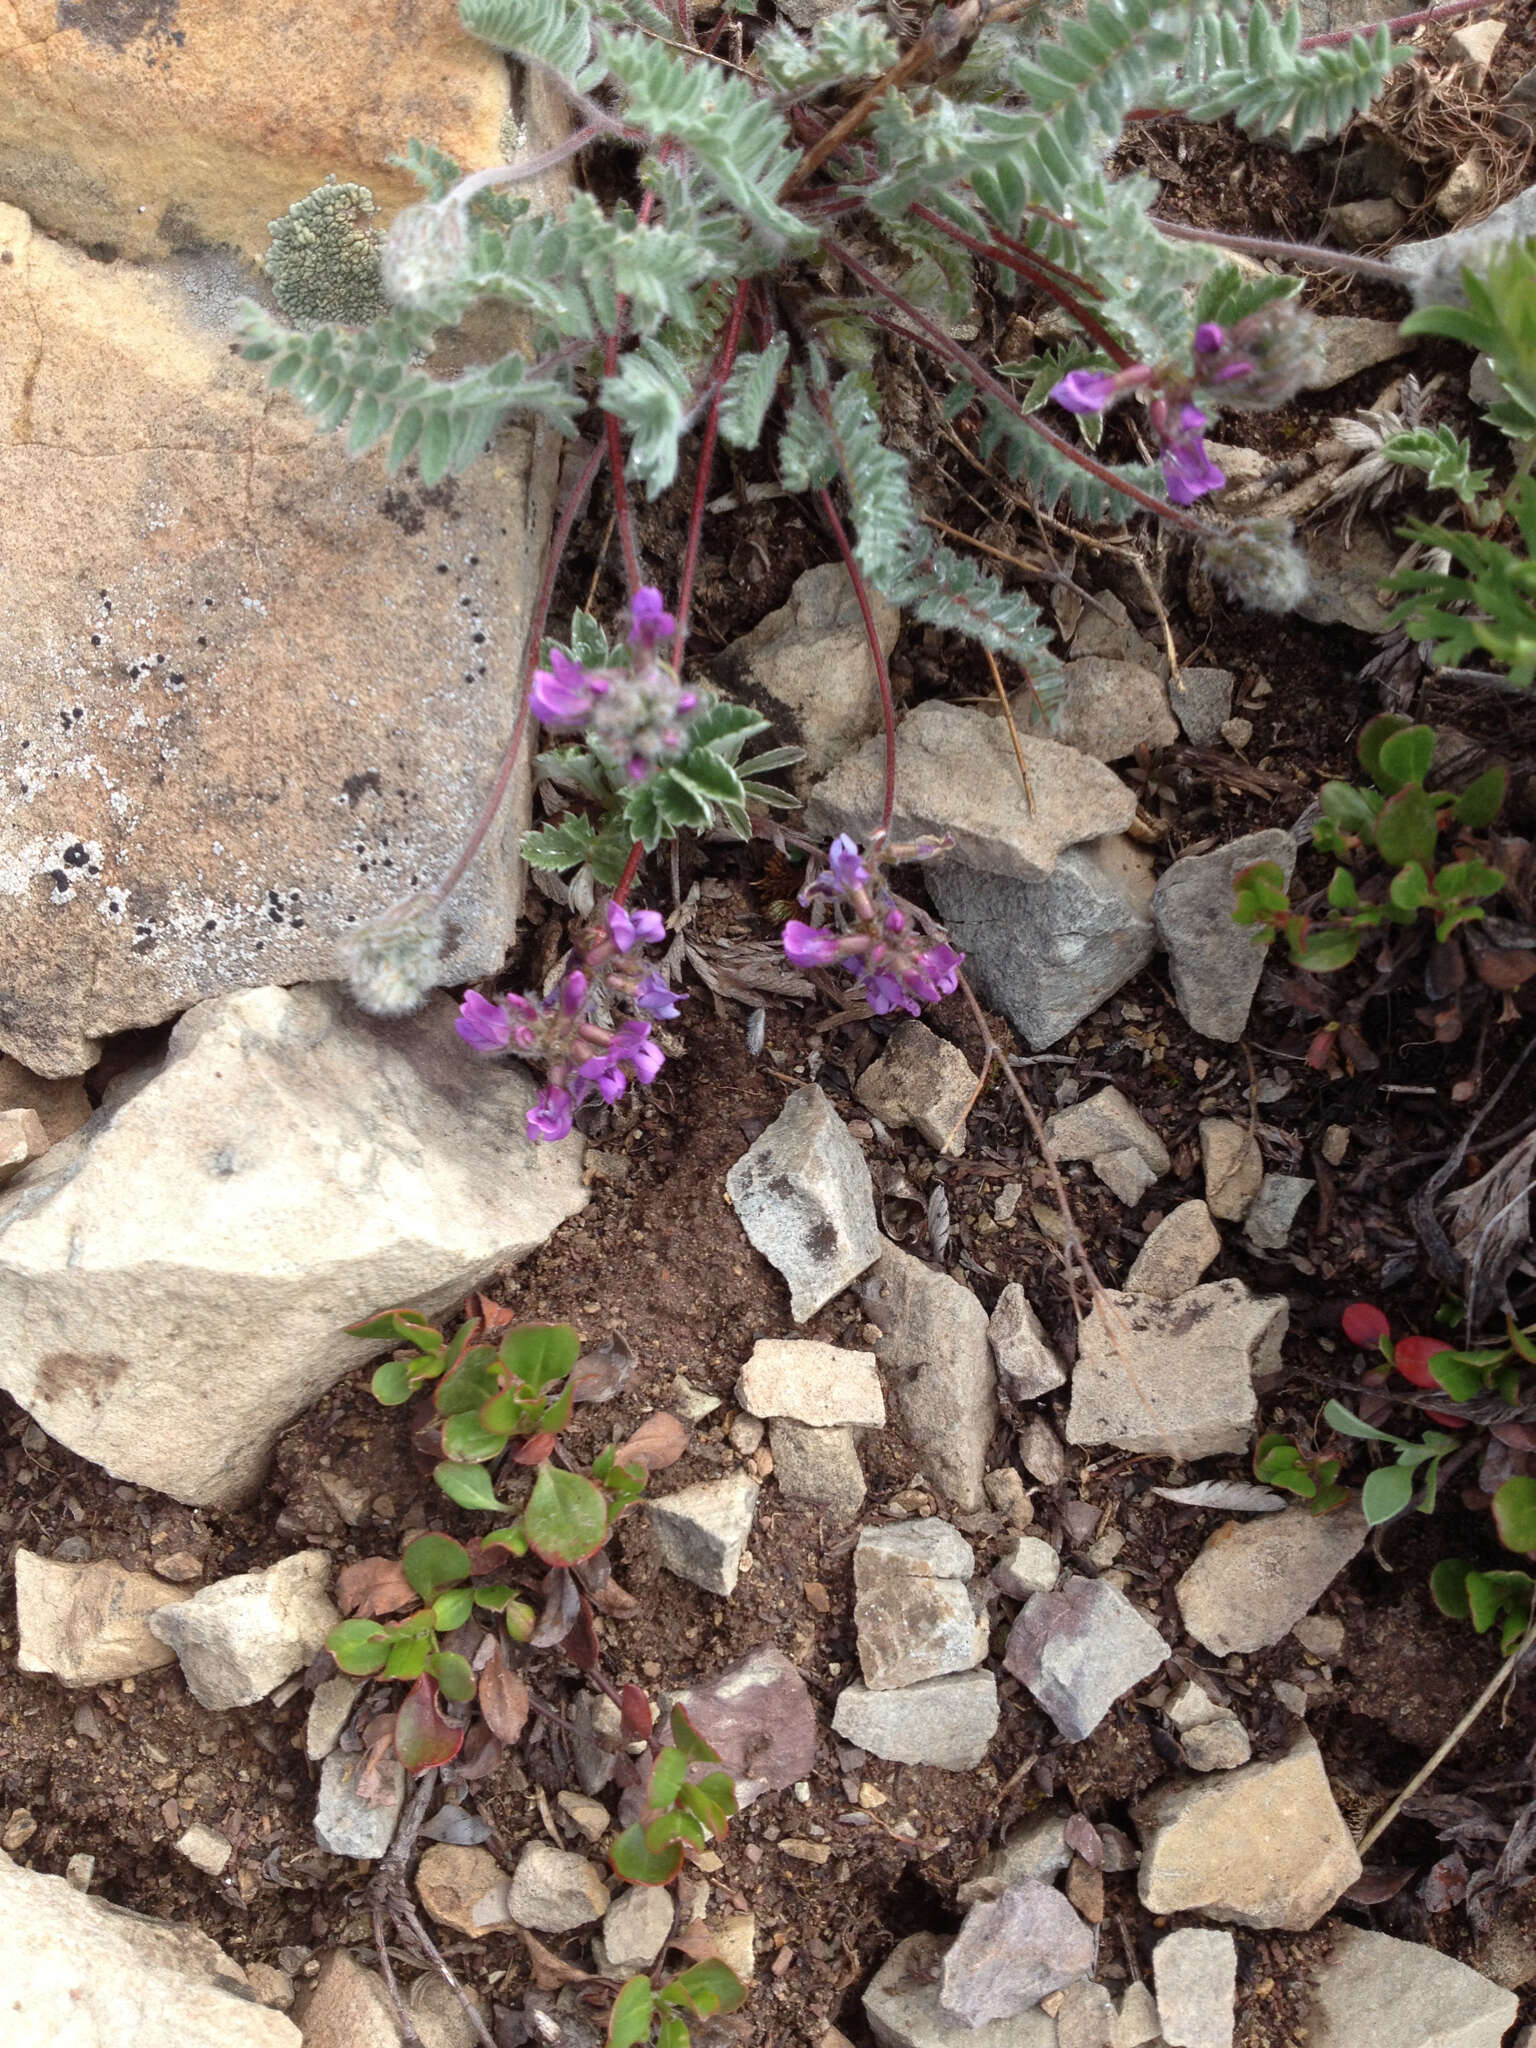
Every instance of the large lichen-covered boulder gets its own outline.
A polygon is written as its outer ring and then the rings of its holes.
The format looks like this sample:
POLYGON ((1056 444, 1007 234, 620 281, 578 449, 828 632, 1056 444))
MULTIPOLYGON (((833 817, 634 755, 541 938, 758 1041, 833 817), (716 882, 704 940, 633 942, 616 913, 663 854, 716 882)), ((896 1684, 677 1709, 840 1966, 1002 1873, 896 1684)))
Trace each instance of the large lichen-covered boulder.
POLYGON ((190 1503, 232 1504, 255 1489, 280 1428, 371 1354, 346 1325, 389 1307, 411 1305, 435 1314, 538 1245, 583 1204, 580 1139, 533 1145, 523 1129, 535 1086, 520 1067, 481 1063, 453 1034, 451 1000, 437 996, 420 1015, 390 1023, 364 1017, 331 989, 241 991, 197 1006, 175 1028, 164 1065, 123 1078, 91 1122, 21 1173, 0 1199, 0 1318, 9 1334, 0 1361, 0 1383, 57 1439, 114 1474, 190 1503))
POLYGON ((381 205, 393 207, 418 195, 414 181, 388 161, 413 137, 435 144, 474 168, 499 160, 498 134, 511 100, 505 59, 462 29, 455 0, 351 0, 343 7, 300 0, 77 0, 20 0, 6 11, 0 70, 0 199, 21 206, 52 233, 140 260, 183 250, 230 247, 258 260, 266 249, 266 223, 331 173, 369 183, 381 205))
MULTIPOLYGON (((390 483, 377 456, 356 463, 230 349, 231 321, 246 284, 232 260, 208 257, 159 266, 103 265, 36 232, 21 212, 0 212, 0 498, 8 521, 0 581, 0 951, 0 1045, 35 1073, 58 1077, 88 1068, 105 1033, 158 1022, 223 989, 338 977, 340 941, 353 925, 446 871, 481 803, 511 731, 528 615, 552 512, 556 449, 509 430, 465 476, 424 492, 407 472, 390 483)), ((518 914, 517 844, 528 802, 522 778, 451 905, 441 981, 468 980, 499 967, 518 914)))

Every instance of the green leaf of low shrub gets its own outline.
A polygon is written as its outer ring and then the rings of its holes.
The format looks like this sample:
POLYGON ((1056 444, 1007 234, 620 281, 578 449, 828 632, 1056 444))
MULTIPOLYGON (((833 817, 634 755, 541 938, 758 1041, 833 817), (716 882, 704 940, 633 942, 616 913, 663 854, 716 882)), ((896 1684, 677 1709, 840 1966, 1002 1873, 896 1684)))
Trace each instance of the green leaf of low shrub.
POLYGON ((422 1675, 411 1688, 396 1714, 394 1744, 397 1757, 406 1770, 417 1773, 448 1763, 457 1755, 464 1736, 463 1728, 446 1720, 438 1707, 437 1686, 430 1676, 422 1675))
POLYGON ((429 1658, 427 1669, 435 1677, 444 1697, 457 1703, 466 1703, 474 1698, 476 1693, 476 1680, 471 1666, 463 1656, 455 1652, 438 1651, 429 1658))
POLYGON ((1493 1498, 1493 1513, 1500 1538, 1507 1548, 1525 1554, 1536 1552, 1536 1478, 1521 1475, 1507 1479, 1498 1489, 1493 1498))
POLYGON ((1414 1484, 1414 1472, 1400 1463, 1377 1468, 1369 1474, 1362 1489, 1361 1504, 1367 1523, 1374 1527, 1385 1523, 1404 1511, 1410 1505, 1414 1484))
POLYGON ((692 1763, 719 1764, 722 1760, 719 1754, 700 1734, 681 1705, 675 1705, 671 1710, 670 1725, 673 1741, 679 1751, 692 1763))
POLYGON ((1429 878, 1423 866, 1417 860, 1408 862, 1393 878, 1389 888, 1390 901, 1400 910, 1414 912, 1428 904, 1431 897, 1429 878))
POLYGON ((649 2040, 655 2008, 655 2001, 650 1978, 643 1975, 629 1980, 620 1991, 612 2010, 607 2038, 607 2048, 633 2048, 649 2040))
POLYGON ((467 1509, 501 1512, 503 1504, 497 1499, 489 1473, 482 1465, 468 1465, 447 1462, 436 1465, 434 1479, 441 1490, 458 1505, 467 1509))
POLYGON ((1370 842, 1377 809, 1362 791, 1352 785, 1337 781, 1331 781, 1324 784, 1319 792, 1318 801, 1324 816, 1337 828, 1370 842))
POLYGON ((1296 963, 1314 972, 1331 972, 1353 963, 1360 943, 1359 933, 1341 928, 1312 927, 1300 939, 1292 938, 1292 955, 1296 963))
POLYGON ((461 1583, 471 1576, 471 1560, 465 1548, 449 1536, 436 1532, 429 1532, 413 1540, 402 1553, 401 1563, 407 1582, 425 1603, 430 1603, 442 1588, 461 1583))
POLYGON ((637 1822, 621 1832, 615 1839, 610 1850, 610 1861, 615 1873, 629 1883, 653 1887, 669 1884, 682 1867, 684 1852, 682 1844, 674 1841, 657 1853, 647 1846, 645 1828, 637 1822))
POLYGON ((503 1337, 499 1352, 500 1363, 505 1371, 536 1392, 568 1373, 575 1364, 580 1351, 580 1342, 574 1329, 569 1324, 528 1324, 514 1327, 503 1337))
POLYGON ((685 2003, 698 2017, 708 2019, 718 2012, 734 2012, 745 2002, 747 1991, 730 1967, 716 1957, 693 1965, 667 1986, 664 1995, 674 2002, 685 2003))
POLYGON ((662 1750, 653 1766, 647 1790, 647 1803, 653 1810, 663 1811, 671 1808, 685 1782, 688 1768, 688 1760, 683 1751, 675 1747, 662 1750))
POLYGON ((1386 788, 1379 775, 1381 750, 1387 740, 1395 734, 1408 728, 1413 722, 1399 713, 1382 713, 1368 722, 1362 731, 1357 742, 1357 754, 1363 768, 1378 787, 1386 788))
POLYGON ((409 1400, 414 1388, 411 1372, 411 1361, 407 1359, 394 1359, 383 1362, 375 1371, 371 1380, 371 1390, 375 1399, 384 1405, 400 1405, 409 1400))
POLYGON ((1401 790, 1411 785, 1423 785, 1428 779, 1434 755, 1435 739, 1433 728, 1422 723, 1403 727, 1383 739, 1377 753, 1377 766, 1374 777, 1379 785, 1391 790, 1401 790))
POLYGON ((387 1678, 397 1680, 416 1680, 425 1671, 433 1646, 433 1637, 429 1634, 412 1634, 396 1641, 391 1648, 383 1674, 387 1678))
POLYGON ((1481 830, 1493 824, 1503 806, 1507 784, 1507 771, 1502 765, 1490 768, 1476 778, 1459 797, 1454 806, 1454 816, 1457 822, 1473 830, 1481 830))
POLYGON ((1358 890, 1350 870, 1341 866, 1335 868, 1327 893, 1327 900, 1331 908, 1341 911, 1349 911, 1357 907, 1359 900, 1358 890))
POLYGON ((1413 860, 1427 867, 1433 863, 1438 837, 1437 813, 1434 803, 1421 787, 1405 787, 1387 800, 1376 821, 1376 839, 1378 851, 1389 866, 1402 867, 1413 860))
POLYGON ((394 1310, 366 1320, 347 1326, 348 1333, 370 1341, 410 1343, 423 1353, 439 1351, 443 1345, 441 1335, 427 1319, 414 1310, 394 1310))
POLYGON ((448 1589, 439 1594, 432 1605, 433 1626, 438 1632, 447 1633, 460 1626, 468 1619, 473 1605, 473 1595, 470 1588, 461 1586, 448 1589))
POLYGON ((355 1676, 368 1676, 382 1669, 389 1655, 391 1638, 375 1621, 364 1619, 345 1620, 329 1632, 325 1645, 341 1670, 355 1676))
POLYGON ((523 1520, 529 1545, 546 1564, 573 1565, 596 1553, 608 1533, 607 1503, 601 1490, 585 1478, 547 1463, 541 1466, 523 1520))
POLYGON ((465 1463, 482 1463, 498 1456, 506 1449, 507 1435, 485 1428, 477 1413, 463 1412, 450 1415, 442 1427, 441 1438, 443 1451, 450 1460, 465 1463))
POLYGON ((1469 1615, 1467 1584, 1471 1569, 1465 1560, 1449 1558, 1438 1562, 1430 1574, 1430 1589, 1438 1609, 1450 1619, 1466 1620, 1469 1615))

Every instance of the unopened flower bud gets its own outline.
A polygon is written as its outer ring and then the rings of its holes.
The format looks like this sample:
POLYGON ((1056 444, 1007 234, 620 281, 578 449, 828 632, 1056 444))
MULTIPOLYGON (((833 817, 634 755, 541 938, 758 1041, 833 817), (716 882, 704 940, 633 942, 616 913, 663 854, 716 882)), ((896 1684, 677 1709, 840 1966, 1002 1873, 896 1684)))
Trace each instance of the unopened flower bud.
POLYGON ((1313 381, 1321 371, 1320 332, 1315 318, 1294 299, 1275 301, 1240 320, 1224 333, 1218 346, 1202 351, 1196 342, 1197 380, 1221 406, 1235 410, 1265 411, 1280 407, 1313 381))
POLYGON ((1292 523, 1284 519, 1259 519, 1213 534, 1205 544, 1202 562, 1211 574, 1231 595, 1252 608, 1278 613, 1291 612, 1305 599, 1311 583, 1305 558, 1294 542, 1292 523))
POLYGON ((433 310, 436 301, 462 284, 469 259, 469 229, 465 207, 451 200, 440 204, 425 203, 407 208, 395 217, 386 237, 382 253, 382 288, 390 303, 415 310, 433 310))
POLYGON ((345 968, 348 990, 359 1007, 370 1014, 387 1017, 406 1015, 418 1009, 438 982, 443 935, 441 910, 429 897, 417 895, 405 899, 347 935, 338 949, 345 968))

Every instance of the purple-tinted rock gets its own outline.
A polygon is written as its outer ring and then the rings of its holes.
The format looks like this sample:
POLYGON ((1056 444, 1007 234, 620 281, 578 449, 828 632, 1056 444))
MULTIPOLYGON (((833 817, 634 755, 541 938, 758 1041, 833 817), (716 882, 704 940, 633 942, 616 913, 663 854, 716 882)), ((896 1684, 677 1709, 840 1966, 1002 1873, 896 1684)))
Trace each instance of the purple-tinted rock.
POLYGON ((810 1775, 816 1762, 816 1716, 810 1693, 794 1664, 777 1649, 764 1645, 713 1679, 683 1695, 680 1702, 701 1735, 717 1750, 726 1769, 736 1778, 738 1803, 744 1807, 765 1791, 781 1791, 810 1775))
POLYGON ((1104 1582, 1067 1573, 1055 1589, 1035 1594, 1021 1611, 1011 1631, 1004 1659, 1005 1668, 1021 1680, 1068 1740, 1082 1740, 1092 1733, 1118 1698, 1156 1671, 1168 1655, 1168 1644, 1121 1592, 1104 1582))
POLYGON ((943 1962, 939 2004, 973 2027, 1019 2014, 1092 1970, 1095 1944, 1092 1932, 1060 1892, 1037 1878, 1024 1878, 993 1901, 973 1905, 943 1962))

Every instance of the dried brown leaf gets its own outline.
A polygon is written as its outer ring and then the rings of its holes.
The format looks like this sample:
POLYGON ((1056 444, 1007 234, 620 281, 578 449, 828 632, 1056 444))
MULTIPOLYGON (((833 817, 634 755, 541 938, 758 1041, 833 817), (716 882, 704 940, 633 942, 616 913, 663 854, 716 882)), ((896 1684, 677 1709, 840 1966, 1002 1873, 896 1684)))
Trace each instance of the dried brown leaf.
POLYGON ((677 1417, 664 1410, 656 1410, 645 1417, 633 1434, 617 1449, 616 1461, 623 1465, 640 1464, 649 1472, 665 1469, 684 1456, 689 1441, 687 1427, 677 1417))
POLYGON ((527 1686, 510 1668, 498 1647, 479 1675, 478 1701, 485 1720, 499 1741, 511 1745, 519 1739, 530 1713, 530 1698, 527 1686))
POLYGON ((371 1618, 394 1613, 420 1604, 409 1584, 397 1558, 369 1557, 343 1567, 338 1576, 335 1596, 341 1612, 346 1616, 371 1618))

